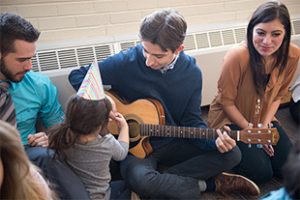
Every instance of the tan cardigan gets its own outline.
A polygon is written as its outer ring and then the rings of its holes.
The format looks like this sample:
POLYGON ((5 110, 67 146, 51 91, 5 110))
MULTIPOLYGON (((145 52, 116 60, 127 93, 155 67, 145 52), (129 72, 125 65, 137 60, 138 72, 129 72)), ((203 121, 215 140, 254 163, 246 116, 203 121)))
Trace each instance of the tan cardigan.
POLYGON ((291 43, 287 65, 282 73, 280 75, 278 68, 274 69, 271 73, 270 80, 265 90, 264 101, 259 102, 260 106, 259 113, 254 113, 257 112, 258 98, 259 98, 256 92, 252 77, 252 73, 249 64, 249 54, 248 49, 245 43, 244 43, 225 54, 221 75, 218 81, 218 94, 212 102, 210 106, 210 110, 208 116, 208 126, 212 128, 221 128, 226 124, 230 124, 232 123, 227 117, 222 108, 222 105, 235 105, 244 117, 247 120, 255 125, 262 122, 265 116, 266 110, 268 110, 272 102, 282 98, 286 93, 296 71, 300 55, 300 48, 291 43))

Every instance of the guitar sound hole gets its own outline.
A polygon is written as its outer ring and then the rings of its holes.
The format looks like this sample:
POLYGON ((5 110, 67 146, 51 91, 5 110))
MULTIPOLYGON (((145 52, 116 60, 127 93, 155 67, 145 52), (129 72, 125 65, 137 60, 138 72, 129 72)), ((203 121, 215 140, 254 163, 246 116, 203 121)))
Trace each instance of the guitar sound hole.
POLYGON ((139 123, 137 121, 129 119, 128 121, 127 119, 128 127, 129 125, 129 130, 130 138, 135 138, 139 136, 139 123))

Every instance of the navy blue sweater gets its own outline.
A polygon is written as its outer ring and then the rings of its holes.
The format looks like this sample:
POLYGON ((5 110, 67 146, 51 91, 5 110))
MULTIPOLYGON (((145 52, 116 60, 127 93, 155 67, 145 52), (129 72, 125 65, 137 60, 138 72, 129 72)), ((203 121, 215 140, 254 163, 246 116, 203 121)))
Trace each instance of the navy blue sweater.
MULTIPOLYGON (((206 128, 206 124, 201 117, 201 102, 202 80, 202 74, 196 63, 195 59, 181 52, 173 69, 163 73, 158 70, 154 70, 146 66, 146 61, 143 55, 143 49, 140 44, 135 47, 111 56, 99 63, 102 79, 104 85, 111 85, 112 89, 119 96, 129 102, 139 99, 153 98, 159 101, 163 105, 166 118, 166 124, 180 126, 206 128)), ((72 85, 77 91, 89 67, 82 67, 77 70, 73 70, 69 76, 69 80, 72 85)), ((211 148, 215 149, 214 141, 202 140, 195 142, 200 144, 202 148, 211 148)), ((155 141, 170 140, 165 138, 151 138, 151 143, 155 141)), ((153 146, 162 146, 157 144, 153 146)))

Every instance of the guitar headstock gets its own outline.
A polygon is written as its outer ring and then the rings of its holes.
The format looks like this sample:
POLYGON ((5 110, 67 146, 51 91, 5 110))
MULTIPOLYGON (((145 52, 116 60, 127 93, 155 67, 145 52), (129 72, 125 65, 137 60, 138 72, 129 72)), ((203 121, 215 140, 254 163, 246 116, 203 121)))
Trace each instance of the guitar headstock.
POLYGON ((279 140, 279 134, 276 128, 269 128, 265 129, 259 128, 250 128, 252 129, 248 129, 242 130, 240 132, 240 138, 239 140, 247 144, 267 144, 276 145, 279 140))

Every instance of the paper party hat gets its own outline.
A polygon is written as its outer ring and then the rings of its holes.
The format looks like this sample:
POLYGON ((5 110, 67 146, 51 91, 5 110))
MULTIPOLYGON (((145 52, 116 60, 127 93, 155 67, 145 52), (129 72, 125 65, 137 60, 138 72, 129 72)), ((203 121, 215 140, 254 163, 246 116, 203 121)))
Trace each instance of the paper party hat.
POLYGON ((97 60, 95 60, 91 65, 79 89, 77 93, 77 95, 82 97, 86 99, 95 100, 100 100, 105 98, 105 95, 99 68, 97 60))

